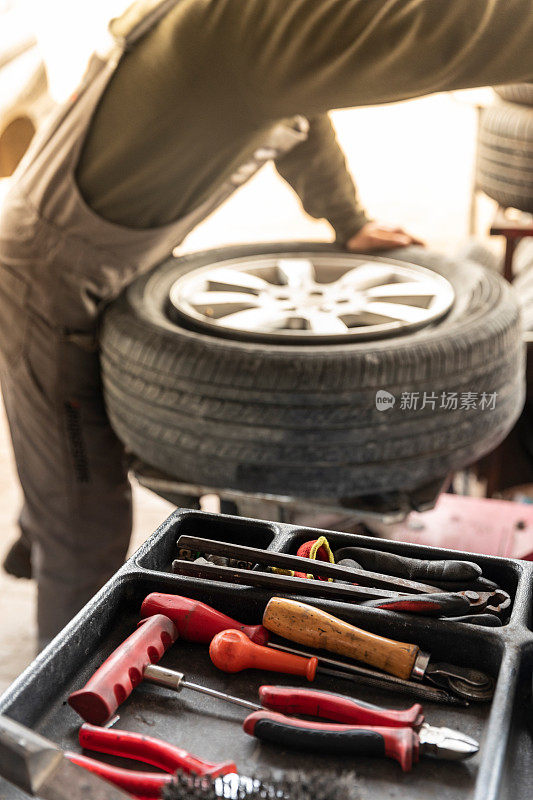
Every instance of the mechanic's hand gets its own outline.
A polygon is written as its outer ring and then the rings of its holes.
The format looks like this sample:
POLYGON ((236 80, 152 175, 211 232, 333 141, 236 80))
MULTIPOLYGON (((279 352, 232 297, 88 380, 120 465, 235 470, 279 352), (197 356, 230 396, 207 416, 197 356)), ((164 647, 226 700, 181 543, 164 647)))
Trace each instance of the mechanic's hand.
POLYGON ((405 247, 409 245, 424 245, 424 242, 408 233, 399 227, 394 228, 378 222, 370 221, 365 224, 354 236, 350 238, 346 244, 346 248, 350 251, 357 252, 367 252, 405 247))

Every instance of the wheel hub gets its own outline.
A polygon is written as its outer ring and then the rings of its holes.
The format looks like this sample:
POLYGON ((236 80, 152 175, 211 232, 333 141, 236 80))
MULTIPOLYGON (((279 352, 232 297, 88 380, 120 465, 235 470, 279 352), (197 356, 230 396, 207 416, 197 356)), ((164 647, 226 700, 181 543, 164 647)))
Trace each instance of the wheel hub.
POLYGON ((186 274, 175 281, 170 291, 170 312, 181 321, 222 336, 253 341, 267 341, 294 344, 370 339, 402 334, 434 323, 448 312, 454 302, 454 292, 450 283, 440 275, 417 265, 385 259, 338 253, 320 254, 301 253, 251 257, 245 260, 234 260, 201 268, 186 274))

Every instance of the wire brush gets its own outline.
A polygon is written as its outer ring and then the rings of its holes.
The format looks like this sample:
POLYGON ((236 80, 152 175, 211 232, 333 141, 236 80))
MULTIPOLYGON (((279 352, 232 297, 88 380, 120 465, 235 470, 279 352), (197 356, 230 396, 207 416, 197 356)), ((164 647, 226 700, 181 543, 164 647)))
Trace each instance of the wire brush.
POLYGON ((334 772, 302 771, 296 770, 286 771, 276 770, 266 771, 257 772, 251 777, 241 776, 234 774, 222 777, 195 776, 181 772, 176 773, 172 782, 166 786, 163 795, 164 800, 218 800, 222 798, 229 800, 356 800, 361 797, 357 791, 355 772, 347 772, 341 775, 334 772))

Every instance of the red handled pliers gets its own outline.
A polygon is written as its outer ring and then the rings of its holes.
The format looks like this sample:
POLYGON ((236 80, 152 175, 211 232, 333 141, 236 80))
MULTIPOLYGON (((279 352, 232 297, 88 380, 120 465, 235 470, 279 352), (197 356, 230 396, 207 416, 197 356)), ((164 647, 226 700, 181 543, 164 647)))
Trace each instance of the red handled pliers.
POLYGON ((259 692, 259 697, 264 710, 254 712, 247 717, 243 726, 246 733, 279 746, 315 751, 326 754, 355 756, 359 755, 389 757, 398 761, 405 772, 409 771, 422 753, 449 760, 461 760, 475 755, 479 749, 478 741, 460 732, 449 728, 431 726, 425 722, 421 704, 415 704, 407 710, 394 710, 376 706, 336 694, 303 688, 261 686, 259 692), (333 721, 338 724, 305 721, 286 714, 312 716, 333 721))
POLYGON ((173 774, 178 770, 199 775, 217 776, 237 772, 236 765, 230 761, 217 764, 210 763, 195 756, 182 749, 155 738, 121 730, 99 727, 84 723, 79 730, 79 741, 81 746, 86 749, 144 762, 163 770, 168 774, 131 770, 113 766, 70 751, 65 754, 72 762, 96 774, 128 792, 138 800, 151 800, 162 797, 164 787, 171 783, 173 774))

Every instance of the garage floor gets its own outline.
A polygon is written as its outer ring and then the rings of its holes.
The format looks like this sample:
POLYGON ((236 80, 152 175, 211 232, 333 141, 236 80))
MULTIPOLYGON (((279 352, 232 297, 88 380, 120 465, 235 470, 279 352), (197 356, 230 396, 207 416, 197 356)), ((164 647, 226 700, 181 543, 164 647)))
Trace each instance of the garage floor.
MULTIPOLYGON (((333 115, 339 136, 369 212, 377 219, 403 225, 435 248, 451 251, 467 237, 469 195, 473 161, 476 120, 472 92, 441 95, 385 107, 337 112, 333 115)), ((267 168, 191 235, 178 251, 196 250, 223 243, 265 240, 331 237, 328 226, 304 218, 292 194, 275 175, 272 169, 267 168)), ((34 587, 31 582, 11 579, 0 571, 0 693, 34 656, 35 629, 33 621, 34 587)), ((9 437, 2 410, 0 417, 0 561, 16 535, 16 519, 20 496, 10 450, 9 437)), ((170 512, 171 506, 145 490, 135 487, 135 530, 132 545, 134 550, 170 512)), ((479 230, 485 231, 492 212, 492 203, 482 198, 479 210, 479 230)), ((7 188, 7 181, 0 181, 0 201, 7 188)))

